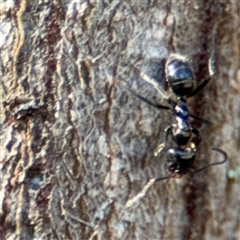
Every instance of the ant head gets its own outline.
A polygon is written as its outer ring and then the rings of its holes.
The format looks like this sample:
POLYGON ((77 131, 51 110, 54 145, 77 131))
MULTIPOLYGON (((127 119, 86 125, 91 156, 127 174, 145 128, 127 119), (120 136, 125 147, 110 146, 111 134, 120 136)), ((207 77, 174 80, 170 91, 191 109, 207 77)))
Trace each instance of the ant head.
POLYGON ((166 69, 165 67, 166 75, 166 79, 168 82, 173 92, 178 96, 186 96, 190 94, 194 89, 195 88, 195 84, 194 75, 187 60, 184 57, 176 55, 171 55, 166 63, 166 69))
POLYGON ((195 160, 196 150, 191 148, 182 149, 178 147, 177 148, 169 149, 167 155, 168 166, 168 170, 173 174, 173 173, 181 175, 187 173, 189 168, 190 168, 194 161, 195 160))

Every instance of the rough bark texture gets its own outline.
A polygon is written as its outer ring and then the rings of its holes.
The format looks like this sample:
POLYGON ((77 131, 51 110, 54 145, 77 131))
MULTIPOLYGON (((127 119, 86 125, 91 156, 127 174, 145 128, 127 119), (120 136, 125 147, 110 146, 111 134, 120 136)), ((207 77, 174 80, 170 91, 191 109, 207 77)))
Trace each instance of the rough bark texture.
POLYGON ((240 103, 239 90, 240 86, 239 45, 240 33, 239 2, 235 0, 217 1, 108 1, 20 0, 11 1, 3 0, 0 6, 1 56, 1 154, 0 211, 1 221, 0 239, 175 239, 239 239, 239 193, 240 103), (212 121, 211 127, 192 120, 192 125, 200 130, 203 140, 197 152, 196 168, 211 162, 222 160, 222 156, 211 151, 211 146, 217 146, 228 153, 228 163, 210 168, 193 176, 187 175, 179 179, 171 179, 154 184, 144 197, 130 206, 126 203, 139 193, 151 178, 168 175, 164 152, 155 158, 154 151, 164 138, 164 130, 172 121, 170 112, 157 110, 138 99, 125 89, 130 88, 151 100, 160 103, 165 103, 155 89, 140 76, 141 71, 158 80, 164 86, 163 65, 167 57, 173 52, 189 56, 198 82, 208 75, 208 59, 213 53, 216 69, 214 77, 204 90, 190 101, 191 112, 212 121))

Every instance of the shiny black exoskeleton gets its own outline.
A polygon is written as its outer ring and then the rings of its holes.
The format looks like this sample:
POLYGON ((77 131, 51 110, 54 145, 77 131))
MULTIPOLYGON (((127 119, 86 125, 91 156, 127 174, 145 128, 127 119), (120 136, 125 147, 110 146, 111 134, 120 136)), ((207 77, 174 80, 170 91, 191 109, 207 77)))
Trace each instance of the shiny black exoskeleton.
MULTIPOLYGON (((174 94, 177 96, 177 101, 172 100, 171 98, 162 93, 162 91, 155 81, 150 79, 144 79, 149 82, 150 82, 167 101, 170 106, 166 106, 154 103, 130 90, 134 95, 150 105, 158 109, 172 110, 175 121, 174 123, 166 128, 165 140, 163 148, 168 140, 169 133, 171 134, 173 139, 177 146, 177 147, 169 149, 167 155, 167 160, 169 164, 168 169, 173 174, 183 174, 189 171, 189 169, 192 165, 195 159, 196 153, 196 148, 200 142, 201 138, 197 129, 192 128, 189 122, 189 116, 202 122, 210 125, 210 122, 194 115, 189 112, 186 99, 197 94, 200 90, 204 88, 209 81, 210 77, 204 80, 199 86, 195 88, 195 80, 194 75, 187 60, 179 55, 171 55, 166 63, 165 72, 166 80, 174 94)), ((226 153, 220 149, 216 148, 211 148, 215 151, 218 151, 224 155, 224 160, 220 162, 210 164, 200 169, 201 170, 213 165, 224 163, 227 159, 226 153)), ((156 179, 156 181, 162 180, 169 177, 164 177, 162 178, 156 179)), ((200 171, 198 170, 194 172, 200 171)))
MULTIPOLYGON (((166 80, 170 87, 177 97, 177 103, 169 98, 168 101, 172 106, 173 115, 175 116, 176 124, 171 124, 171 132, 174 140, 179 147, 185 145, 187 145, 191 137, 193 129, 191 128, 188 117, 189 117, 189 112, 186 101, 187 97, 193 96, 197 93, 206 85, 210 78, 204 80, 202 84, 200 84, 198 88, 195 89, 195 82, 194 75, 190 67, 188 62, 183 58, 179 56, 177 57, 174 55, 168 59, 165 69, 166 76, 166 80)), ((196 118, 204 122, 205 120, 196 117, 192 115, 191 116, 196 118)))
POLYGON ((186 96, 190 94, 194 89, 195 88, 195 84, 194 75, 188 63, 188 62, 181 58, 171 57, 167 60, 165 71, 168 83, 170 86, 173 92, 178 96, 186 96))
POLYGON ((174 93, 176 95, 179 97, 184 97, 186 98, 191 97, 195 95, 206 86, 210 79, 210 77, 206 78, 196 89, 195 86, 196 85, 194 75, 187 59, 183 58, 182 56, 176 55, 171 55, 166 63, 165 70, 166 80, 174 93))
POLYGON ((178 133, 174 135, 174 133, 171 129, 176 125, 172 125, 165 129, 167 130, 166 131, 165 142, 167 142, 169 134, 172 133, 173 138, 176 143, 178 146, 174 148, 169 149, 167 155, 167 160, 169 164, 168 168, 170 172, 179 174, 183 174, 186 173, 193 163, 195 159, 196 153, 196 148, 201 141, 201 138, 197 129, 191 128, 189 126, 189 135, 184 138, 184 142, 178 140, 180 139, 175 137, 183 134, 180 130, 179 133, 178 133))

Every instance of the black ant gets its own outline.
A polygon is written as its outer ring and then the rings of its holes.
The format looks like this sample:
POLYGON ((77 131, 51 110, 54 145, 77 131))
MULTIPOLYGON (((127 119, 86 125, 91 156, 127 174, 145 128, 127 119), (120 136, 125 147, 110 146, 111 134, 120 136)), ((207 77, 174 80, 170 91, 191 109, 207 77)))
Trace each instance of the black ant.
POLYGON ((151 83, 166 100, 170 106, 168 106, 152 103, 152 102, 130 90, 128 90, 137 97, 148 104, 158 109, 172 110, 172 112, 175 117, 176 123, 173 124, 167 127, 165 131, 165 142, 159 146, 155 154, 156 156, 164 148, 170 133, 177 147, 169 149, 167 154, 168 170, 172 173, 167 176, 155 179, 154 182, 159 181, 180 175, 184 174, 188 172, 193 173, 199 172, 211 166, 225 163, 227 160, 227 156, 226 152, 218 148, 214 147, 211 149, 222 154, 225 158, 220 162, 211 163, 195 171, 189 171, 190 168, 195 160, 197 147, 201 141, 201 137, 198 130, 194 128, 192 128, 187 117, 191 117, 206 124, 212 124, 207 120, 203 119, 190 113, 187 104, 187 99, 195 95, 205 87, 211 78, 210 76, 202 81, 200 85, 195 88, 195 82, 194 75, 187 60, 183 57, 175 54, 170 56, 166 63, 165 72, 166 80, 172 91, 177 97, 177 101, 173 100, 162 91, 158 83, 155 81, 142 74, 141 75, 147 82, 151 83))

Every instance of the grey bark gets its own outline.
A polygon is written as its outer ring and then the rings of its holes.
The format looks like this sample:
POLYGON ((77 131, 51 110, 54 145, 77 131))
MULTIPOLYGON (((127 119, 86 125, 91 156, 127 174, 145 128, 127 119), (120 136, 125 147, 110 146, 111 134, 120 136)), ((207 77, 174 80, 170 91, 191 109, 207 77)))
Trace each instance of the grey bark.
POLYGON ((49 1, 2 1, 1 7, 1 130, 0 239, 212 239, 238 239, 240 233, 239 222, 239 197, 240 101, 239 93, 240 85, 239 42, 240 27, 239 16, 240 7, 238 1, 49 1), (141 77, 143 73, 165 84, 163 74, 164 63, 171 52, 187 56, 191 61, 198 83, 209 74, 207 59, 211 58, 215 73, 211 81, 204 90, 189 101, 192 113, 212 121, 211 127, 192 120, 192 125, 200 130, 203 139, 197 151, 196 168, 212 162, 221 160, 222 156, 210 150, 213 145, 227 151, 228 163, 210 168, 193 176, 187 175, 177 179, 173 178, 153 184, 142 198, 134 199, 144 188, 150 179, 167 175, 166 151, 154 158, 154 151, 164 139, 164 129, 173 121, 169 111, 158 111, 135 97, 126 89, 130 88, 153 101, 164 105, 164 101, 154 88, 141 77))

